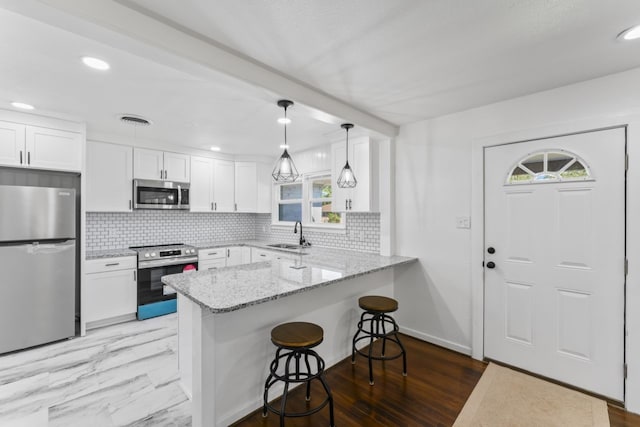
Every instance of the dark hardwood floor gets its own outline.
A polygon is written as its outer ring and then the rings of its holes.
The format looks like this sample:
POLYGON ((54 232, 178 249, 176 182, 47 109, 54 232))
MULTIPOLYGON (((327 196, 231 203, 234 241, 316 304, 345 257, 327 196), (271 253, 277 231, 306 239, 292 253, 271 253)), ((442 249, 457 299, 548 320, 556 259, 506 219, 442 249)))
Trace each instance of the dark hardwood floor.
MULTIPOLYGON (((357 357, 355 366, 347 358, 326 371, 326 378, 332 389, 335 402, 335 424, 340 427, 361 426, 451 426, 487 365, 463 355, 407 336, 402 335, 408 358, 408 377, 402 377, 402 359, 374 363, 374 386, 368 385, 368 371, 366 358, 357 357)), ((286 419, 286 425, 290 427, 329 426, 329 409, 325 408, 310 417, 286 419)), ((612 427, 640 426, 640 416, 630 414, 619 408, 610 406, 609 413, 612 427)), ((263 426, 279 426, 279 417, 271 413, 264 419, 259 410, 232 425, 238 427, 263 426)), ((302 411, 306 408, 303 388, 299 388, 290 393, 288 410, 302 411)), ((319 385, 313 384, 311 405, 323 399, 323 393, 319 385)))

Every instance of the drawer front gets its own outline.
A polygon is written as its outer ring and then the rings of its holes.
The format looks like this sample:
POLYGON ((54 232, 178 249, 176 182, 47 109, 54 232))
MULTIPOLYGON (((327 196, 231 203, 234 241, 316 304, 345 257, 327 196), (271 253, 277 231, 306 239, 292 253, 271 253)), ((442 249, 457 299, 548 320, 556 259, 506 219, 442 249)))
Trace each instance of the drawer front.
POLYGON ((198 271, 205 271, 223 267, 227 266, 226 265, 226 258, 219 258, 215 259, 207 260, 199 262, 198 267, 198 271))
POLYGON ((203 249, 199 250, 198 255, 199 261, 204 261, 213 259, 226 258, 227 256, 227 248, 225 247, 223 248, 219 248, 203 249))
POLYGON ((137 269, 137 256, 128 256, 126 257, 105 258, 90 260, 86 261, 85 268, 85 273, 95 273, 128 269, 137 269))

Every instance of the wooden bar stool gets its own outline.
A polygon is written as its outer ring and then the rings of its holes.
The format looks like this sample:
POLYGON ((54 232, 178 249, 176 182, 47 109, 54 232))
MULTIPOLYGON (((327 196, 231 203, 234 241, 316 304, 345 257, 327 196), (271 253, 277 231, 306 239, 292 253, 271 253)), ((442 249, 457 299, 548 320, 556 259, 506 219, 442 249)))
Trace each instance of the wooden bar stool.
POLYGON ((368 358, 369 370, 369 381, 370 385, 374 385, 372 365, 372 360, 390 360, 398 358, 402 356, 403 360, 403 375, 407 376, 407 371, 406 354, 405 349, 398 336, 399 328, 393 317, 388 314, 394 312, 398 309, 398 302, 394 299, 382 296, 364 296, 359 299, 359 307, 364 310, 358 323, 356 332, 353 338, 352 347, 352 363, 355 363, 355 359, 356 353, 368 358), (389 356, 386 353, 387 340, 395 343, 398 347, 399 351, 389 356), (368 353, 356 348, 356 343, 367 338, 369 341, 368 353), (374 354, 373 349, 374 340, 382 338, 381 354, 374 354))
POLYGON ((284 417, 302 417, 316 413, 329 404, 330 412, 330 426, 334 426, 334 417, 333 396, 323 374, 325 365, 324 361, 312 348, 320 344, 323 340, 323 329, 316 324, 304 322, 293 322, 280 325, 271 330, 271 340, 277 348, 274 360, 270 363, 270 373, 265 383, 263 411, 264 418, 270 411, 280 416, 280 426, 284 427, 284 417), (286 412, 286 406, 290 384, 306 383, 306 400, 310 401, 311 380, 319 380, 328 396, 321 403, 303 412, 286 412), (269 403, 268 396, 269 388, 279 381, 284 382, 284 389, 279 410, 274 407, 269 403), (304 366, 301 366, 301 359, 304 359, 304 366))

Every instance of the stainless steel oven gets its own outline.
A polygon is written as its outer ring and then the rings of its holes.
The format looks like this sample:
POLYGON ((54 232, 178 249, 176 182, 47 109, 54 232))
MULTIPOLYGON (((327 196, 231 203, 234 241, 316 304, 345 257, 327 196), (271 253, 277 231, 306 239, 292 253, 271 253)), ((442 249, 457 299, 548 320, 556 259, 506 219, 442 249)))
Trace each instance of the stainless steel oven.
POLYGON ((181 244, 166 245, 130 248, 138 251, 137 299, 138 303, 137 316, 140 320, 175 312, 177 308, 175 291, 163 284, 160 279, 166 275, 196 271, 198 267, 197 250, 193 247, 181 244))
POLYGON ((137 179, 133 181, 133 191, 134 209, 189 209, 189 197, 190 187, 189 183, 153 180, 143 180, 137 179))

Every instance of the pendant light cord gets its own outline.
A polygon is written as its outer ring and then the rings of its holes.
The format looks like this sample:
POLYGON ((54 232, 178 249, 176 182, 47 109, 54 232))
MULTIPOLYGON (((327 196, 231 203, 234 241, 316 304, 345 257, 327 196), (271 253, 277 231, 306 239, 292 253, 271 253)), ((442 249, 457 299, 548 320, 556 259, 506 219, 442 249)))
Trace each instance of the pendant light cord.
POLYGON ((349 130, 347 127, 346 132, 346 162, 348 165, 348 134, 349 130))
POLYGON ((285 118, 284 129, 284 136, 285 150, 286 152, 288 147, 287 138, 287 106, 285 106, 284 109, 285 118))

